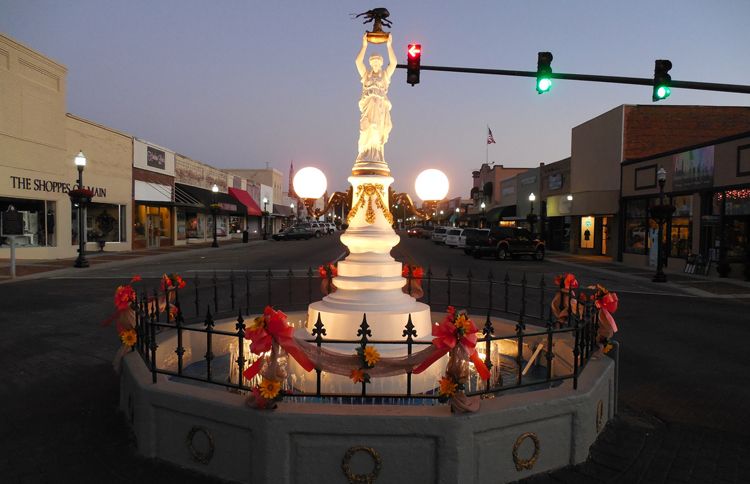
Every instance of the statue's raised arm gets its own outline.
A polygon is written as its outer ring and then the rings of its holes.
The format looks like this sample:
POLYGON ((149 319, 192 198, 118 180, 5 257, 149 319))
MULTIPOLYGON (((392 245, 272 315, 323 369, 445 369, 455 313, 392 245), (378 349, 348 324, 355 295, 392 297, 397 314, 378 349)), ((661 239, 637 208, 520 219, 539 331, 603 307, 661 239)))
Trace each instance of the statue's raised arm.
POLYGON ((392 76, 396 69, 397 65, 397 60, 392 45, 392 36, 389 32, 387 43, 387 53, 388 51, 389 64, 386 70, 386 73, 389 83, 392 76))
POLYGON ((368 46, 367 33, 364 33, 362 40, 362 45, 360 50, 355 60, 355 64, 357 68, 360 78, 364 78, 366 72, 366 68, 364 62, 364 58, 367 47, 368 46))

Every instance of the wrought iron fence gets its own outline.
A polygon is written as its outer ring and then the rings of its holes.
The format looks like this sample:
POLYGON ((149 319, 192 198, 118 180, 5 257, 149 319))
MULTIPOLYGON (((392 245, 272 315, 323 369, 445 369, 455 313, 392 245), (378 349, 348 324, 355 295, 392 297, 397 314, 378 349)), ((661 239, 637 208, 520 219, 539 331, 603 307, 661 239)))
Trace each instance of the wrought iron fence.
MULTIPOLYGON (((320 280, 312 270, 290 271, 231 271, 225 279, 216 275, 190 278, 185 289, 142 291, 134 304, 137 338, 135 349, 148 367, 156 384, 158 374, 221 386, 237 391, 250 391, 252 387, 241 374, 251 359, 244 342, 246 316, 261 313, 266 305, 289 311, 305 308, 318 297, 317 286, 320 280), (236 380, 214 374, 214 341, 216 337, 236 339, 237 355, 228 365, 237 365, 236 380), (185 334, 204 338, 206 351, 201 360, 206 368, 198 375, 185 371, 185 334), (175 348, 160 348, 156 336, 171 333, 175 336, 175 348), (174 364, 167 367, 158 365, 158 351, 174 352, 174 364), (234 319, 234 332, 215 329, 217 319, 223 320, 234 319)), ((484 395, 533 386, 548 386, 569 379, 577 390, 579 376, 597 349, 597 310, 586 290, 576 291, 573 298, 560 298, 560 309, 568 311, 567 323, 560 325, 552 313, 551 303, 554 296, 563 287, 547 284, 542 276, 536 285, 529 284, 525 275, 516 283, 506 274, 498 280, 490 271, 485 279, 477 280, 470 271, 462 278, 456 278, 450 270, 439 278, 429 268, 421 280, 425 295, 421 298, 434 311, 444 311, 449 305, 464 310, 475 320, 484 319, 483 325, 477 324, 483 336, 477 339, 477 348, 484 350, 484 361, 488 368, 494 368, 492 378, 468 391, 468 395, 484 395), (532 362, 524 359, 524 343, 536 339, 537 343, 532 361, 544 350, 545 376, 530 379, 525 374, 532 362), (498 343, 509 340, 516 348, 514 375, 508 382, 496 362, 501 361, 498 343), (568 373, 553 374, 554 346, 567 338, 573 358, 568 373), (509 319, 515 322, 514 334, 496 335, 492 317, 509 319), (527 329, 526 323, 535 324, 535 328, 527 329)), ((318 316, 307 341, 316 345, 351 345, 363 348, 367 345, 402 345, 410 356, 416 348, 431 344, 427 335, 417 335, 410 314, 404 325, 403 338, 396 340, 375 340, 364 313, 356 337, 347 340, 327 338, 325 322, 318 316)), ((407 373, 403 394, 374 393, 367 390, 371 383, 363 382, 359 393, 324 391, 321 379, 324 370, 315 369, 315 392, 303 392, 291 384, 284 393, 284 399, 328 398, 389 399, 437 399, 437 391, 414 394, 412 390, 412 373, 407 373)), ((409 274, 406 287, 412 292, 412 278, 409 274)))

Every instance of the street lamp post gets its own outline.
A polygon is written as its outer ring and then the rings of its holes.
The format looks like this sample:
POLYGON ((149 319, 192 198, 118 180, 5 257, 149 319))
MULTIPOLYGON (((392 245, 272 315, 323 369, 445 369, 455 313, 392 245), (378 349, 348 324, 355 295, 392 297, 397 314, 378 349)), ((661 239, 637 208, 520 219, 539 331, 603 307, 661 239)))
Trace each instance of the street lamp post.
POLYGON ((219 247, 217 239, 217 218, 218 208, 216 200, 216 197, 219 190, 218 186, 215 183, 212 187, 212 201, 211 210, 213 217, 213 241, 211 247, 219 247))
POLYGON ((658 222, 657 257, 657 271, 652 280, 654 282, 667 282, 666 274, 663 272, 664 254, 664 244, 662 243, 664 223, 670 219, 676 208, 670 204, 664 204, 664 188, 667 174, 665 169, 660 167, 657 173, 657 179, 659 186, 659 204, 650 208, 651 216, 658 222))
MULTIPOLYGON (((85 239, 84 206, 83 198, 81 197, 78 202, 78 239, 79 243, 78 256, 73 266, 79 268, 84 268, 90 266, 85 256, 85 239)), ((74 161, 78 171, 78 189, 83 191, 83 172, 87 162, 87 160, 81 149, 75 158, 74 161)))
MULTIPOLYGON (((447 195, 449 188, 449 182, 447 176, 439 170, 433 169, 428 169, 421 172, 417 177, 415 181, 415 190, 420 199, 424 201, 423 209, 429 218, 431 212, 437 219, 437 204, 447 195)), ((441 209, 440 213, 442 216, 443 212, 441 209)))
POLYGON ((486 205, 484 201, 483 200, 480 206, 481 210, 480 228, 484 228, 485 224, 485 211, 486 205))
POLYGON ((527 216, 527 221, 529 224, 532 237, 534 233, 535 224, 538 218, 538 217, 534 212, 534 202, 536 197, 533 192, 529 194, 528 198, 530 202, 530 212, 527 216))
POLYGON ((456 219, 454 223, 454 226, 458 226, 458 220, 460 212, 460 208, 458 207, 456 207, 455 210, 456 215, 456 219))
POLYGON ((267 208, 268 202, 268 198, 264 197, 262 201, 263 201, 263 207, 264 207, 263 211, 264 215, 263 232, 263 240, 267 240, 268 234, 268 224, 269 218, 267 208))
POLYGON ((292 211, 292 220, 293 224, 296 223, 296 218, 295 205, 293 202, 289 204, 292 211))

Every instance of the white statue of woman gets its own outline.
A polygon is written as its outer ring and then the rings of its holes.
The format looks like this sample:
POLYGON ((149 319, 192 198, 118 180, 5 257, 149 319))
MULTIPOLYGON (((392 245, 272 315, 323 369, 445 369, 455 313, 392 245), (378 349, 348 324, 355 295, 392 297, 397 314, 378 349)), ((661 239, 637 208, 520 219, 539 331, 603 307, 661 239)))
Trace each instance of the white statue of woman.
POLYGON ((366 33, 362 41, 362 46, 355 60, 356 66, 362 82, 362 93, 359 103, 359 107, 361 111, 357 161, 367 161, 384 162, 383 148, 388 139, 392 126, 390 114, 391 104, 387 97, 387 93, 391 78, 396 68, 397 62, 392 46, 392 38, 389 33, 387 44, 389 63, 388 67, 383 71, 383 57, 376 54, 369 57, 370 70, 366 69, 363 61, 368 42, 366 33))

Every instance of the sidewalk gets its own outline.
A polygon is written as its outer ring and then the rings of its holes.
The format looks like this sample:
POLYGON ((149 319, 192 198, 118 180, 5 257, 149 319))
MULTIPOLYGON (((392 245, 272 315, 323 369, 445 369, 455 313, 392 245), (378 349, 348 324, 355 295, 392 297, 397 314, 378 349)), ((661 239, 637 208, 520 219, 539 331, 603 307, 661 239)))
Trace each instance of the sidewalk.
POLYGON ((747 438, 740 434, 732 434, 699 427, 668 423, 648 415, 625 409, 610 421, 591 448, 586 462, 530 477, 518 482, 525 484, 553 484, 568 483, 572 484, 603 483, 633 484, 642 483, 679 483, 702 484, 719 482, 734 483, 746 482, 749 467, 750 445, 747 438))
MULTIPOLYGON (((722 278, 683 273, 682 268, 673 267, 664 269, 668 283, 654 283, 666 289, 673 289, 700 297, 727 298, 750 298, 750 282, 732 278, 722 278)), ((635 267, 613 261, 608 257, 571 254, 563 252, 547 251, 548 260, 560 263, 618 276, 619 277, 651 284, 651 280, 655 273, 655 269, 650 267, 635 267)), ((674 262, 673 266, 677 265, 678 261, 674 262)))
MULTIPOLYGON (((91 267, 103 264, 114 264, 142 258, 175 254, 181 254, 189 251, 204 250, 219 250, 226 248, 265 242, 261 239, 251 240, 248 244, 244 244, 238 239, 219 241, 219 248, 211 248, 211 242, 130 251, 118 252, 111 251, 97 252, 87 252, 86 257, 91 267)), ((49 276, 73 268, 75 258, 67 259, 41 260, 16 260, 16 279, 10 279, 10 259, 0 259, 0 283, 49 276)))

